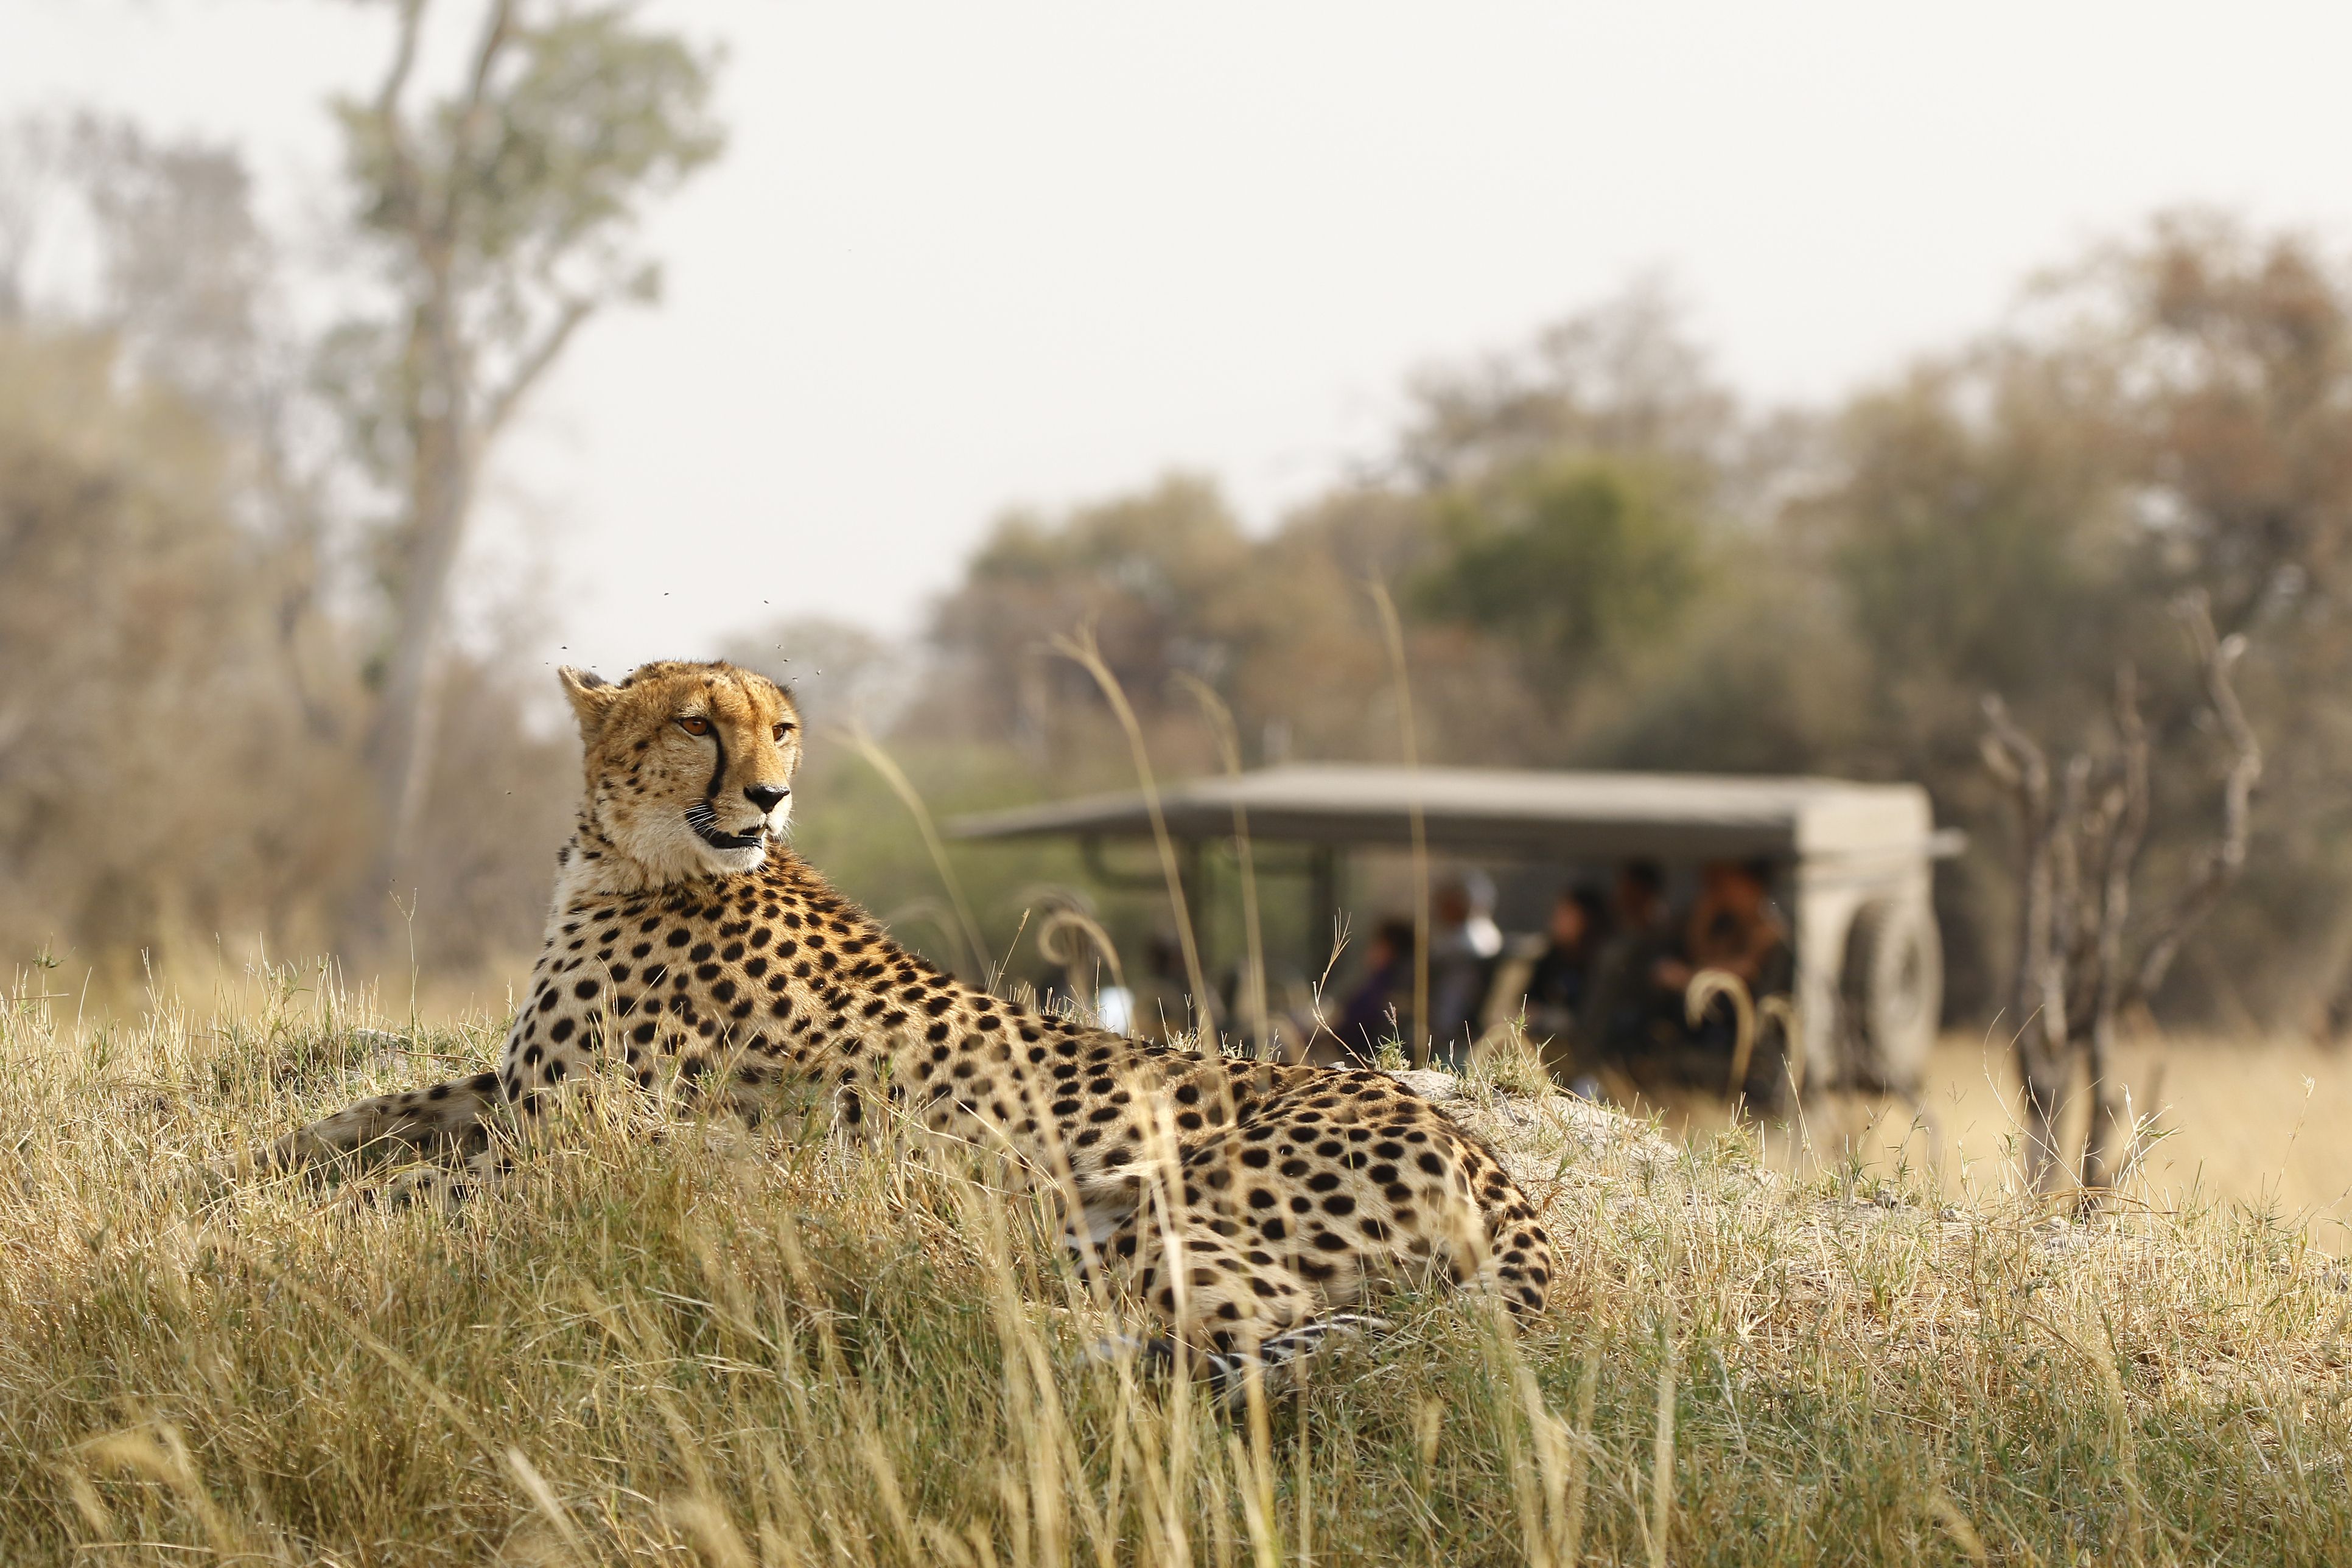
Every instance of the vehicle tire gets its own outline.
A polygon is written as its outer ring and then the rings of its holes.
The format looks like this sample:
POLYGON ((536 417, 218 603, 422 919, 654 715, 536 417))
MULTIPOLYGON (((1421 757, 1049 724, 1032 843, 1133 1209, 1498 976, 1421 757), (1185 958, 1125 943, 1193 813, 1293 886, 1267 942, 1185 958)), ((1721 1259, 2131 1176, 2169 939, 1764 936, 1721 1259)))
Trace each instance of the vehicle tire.
POLYGON ((1877 900, 1858 908, 1848 931, 1841 985, 1848 1074, 1857 1087, 1902 1093, 1917 1089, 1939 1022, 1942 981, 1940 939, 1932 911, 1922 900, 1877 900))

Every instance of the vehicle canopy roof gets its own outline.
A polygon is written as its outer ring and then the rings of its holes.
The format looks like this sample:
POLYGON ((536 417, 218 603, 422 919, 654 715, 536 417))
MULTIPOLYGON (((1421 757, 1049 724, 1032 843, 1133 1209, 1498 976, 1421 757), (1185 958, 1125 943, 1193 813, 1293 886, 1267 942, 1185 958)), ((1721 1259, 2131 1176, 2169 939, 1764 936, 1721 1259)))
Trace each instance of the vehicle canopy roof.
MULTIPOLYGON (((1935 832, 1927 795, 1916 784, 1867 784, 1824 778, 1452 768, 1328 763, 1293 765, 1171 784, 1160 791, 1162 813, 1171 837, 1183 841, 1232 837, 1239 806, 1254 839, 1332 846, 1410 846, 1416 802, 1431 849, 1460 855, 1570 860, 1634 858, 1682 860, 1761 858, 1801 861, 1855 855, 1937 857, 1952 852, 1951 836, 1935 832)), ((950 832, 963 838, 1149 837, 1152 831, 1148 805, 1140 793, 1124 793, 968 816, 950 823, 950 832)))

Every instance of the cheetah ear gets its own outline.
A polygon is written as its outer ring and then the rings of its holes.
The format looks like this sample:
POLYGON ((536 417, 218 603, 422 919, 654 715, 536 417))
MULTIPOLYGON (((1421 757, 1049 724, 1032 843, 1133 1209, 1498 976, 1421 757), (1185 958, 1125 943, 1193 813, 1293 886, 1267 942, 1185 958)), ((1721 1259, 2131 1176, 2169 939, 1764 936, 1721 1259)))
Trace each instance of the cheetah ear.
POLYGON ((583 734, 598 725, 618 694, 618 689, 596 674, 564 666, 557 672, 583 734))

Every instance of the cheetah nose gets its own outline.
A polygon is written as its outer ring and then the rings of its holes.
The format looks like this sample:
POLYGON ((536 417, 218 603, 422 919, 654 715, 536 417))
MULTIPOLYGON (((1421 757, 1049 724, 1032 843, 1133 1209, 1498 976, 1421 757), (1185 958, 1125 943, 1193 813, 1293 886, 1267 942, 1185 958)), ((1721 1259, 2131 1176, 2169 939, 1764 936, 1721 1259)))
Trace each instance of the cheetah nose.
POLYGON ((777 804, 790 795, 790 789, 785 786, 762 784, 746 786, 743 793, 764 815, 773 810, 777 804))

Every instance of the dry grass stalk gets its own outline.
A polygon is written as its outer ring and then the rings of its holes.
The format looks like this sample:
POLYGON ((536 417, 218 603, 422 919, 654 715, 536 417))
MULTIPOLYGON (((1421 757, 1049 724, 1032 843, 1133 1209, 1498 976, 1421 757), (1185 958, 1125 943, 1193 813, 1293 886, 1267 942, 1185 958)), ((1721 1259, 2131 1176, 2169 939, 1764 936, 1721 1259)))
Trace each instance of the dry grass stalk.
MULTIPOLYGON (((218 1505, 206 1488, 179 1428, 170 1421, 155 1420, 86 1441, 78 1447, 79 1457, 97 1468, 124 1472, 161 1482, 181 1500, 196 1520, 208 1547, 224 1559, 272 1556, 256 1550, 247 1534, 218 1505)), ((81 1509, 87 1518, 94 1511, 103 1523, 106 1513, 101 1504, 94 1510, 86 1505, 81 1509)))
POLYGON ((1665 1568, 1675 1489, 1675 1346, 1671 1326, 1662 1321, 1659 1332, 1661 1349, 1658 1375, 1651 1479, 1651 1507, 1647 1521, 1646 1543, 1651 1568, 1665 1568))
POLYGON ((987 950, 980 936, 978 924, 925 801, 900 767, 861 722, 848 727, 845 732, 861 757, 880 774, 913 817, 953 910, 959 935, 978 977, 984 981, 991 979, 987 950))
POLYGON ((1041 956, 1062 968, 1072 996, 1086 996, 1085 960, 1090 955, 1110 972, 1113 985, 1125 986, 1124 969, 1112 939, 1099 922, 1084 911, 1062 903, 1047 908, 1039 921, 1037 945, 1041 956), (1084 939, 1083 948, 1074 939, 1084 939))
MULTIPOLYGON (((1276 1045, 1269 1023, 1265 955, 1254 854, 1246 809, 1236 795, 1233 809, 1235 850, 1239 868, 1245 958, 1244 997, 1254 1045, 1262 1054, 1271 1054, 1276 1045)), ((1178 676, 1178 683, 1194 698, 1214 733, 1222 762, 1229 777, 1239 779, 1244 770, 1237 728, 1228 706, 1211 686, 1187 671, 1178 676)))
POLYGON ((1984 1564, 1990 1562, 1990 1554, 1973 1525, 1948 1491, 1939 1487, 1930 1489, 1927 1496, 1927 1506, 1932 1517, 1947 1532, 1972 1563, 1984 1564))
POLYGON ((554 1530, 574 1562, 583 1563, 592 1561, 585 1542, 570 1512, 545 1479, 519 1447, 508 1447, 504 1456, 508 1467, 534 1506, 554 1530))
POLYGON ((1413 1035, 1409 1050, 1413 1066, 1426 1066, 1431 1047, 1430 984, 1431 896, 1425 820, 1418 790, 1419 749, 1402 624, 1394 602, 1385 584, 1375 579, 1366 584, 1380 617, 1396 692, 1402 755, 1409 778, 1415 780, 1409 800, 1414 927, 1413 1035))
POLYGON ((1574 1568, 1580 1550, 1587 1502, 1588 1468, 1587 1449, 1592 1439, 1592 1420, 1599 1385, 1600 1363, 1597 1356, 1590 1353, 1584 1357, 1578 1388, 1575 1424, 1569 1439, 1568 1482, 1564 1501, 1560 1540, 1556 1556, 1560 1568, 1574 1568))
POLYGON ((1790 1079, 1792 1099, 1801 1099, 1804 1080, 1804 1060, 1801 1013, 1792 997, 1775 994, 1755 1001, 1745 981, 1729 971, 1711 969, 1695 973, 1685 991, 1685 1016, 1696 1027, 1717 999, 1727 1000, 1734 1011, 1734 1047, 1725 1091, 1738 1114, 1761 1025, 1769 1023, 1778 1026, 1786 1055, 1784 1068, 1790 1079))
POLYGON ((1080 665, 1093 678, 1111 707, 1129 742, 1131 759, 1144 796, 1164 875, 1195 1016, 1192 1026, 1206 1037, 1213 1037, 1212 996, 1205 984, 1185 890, 1174 847, 1167 828, 1154 773, 1139 723, 1116 675, 1102 658, 1092 625, 1081 626, 1075 634, 1056 637, 1050 642, 1054 651, 1080 665))

